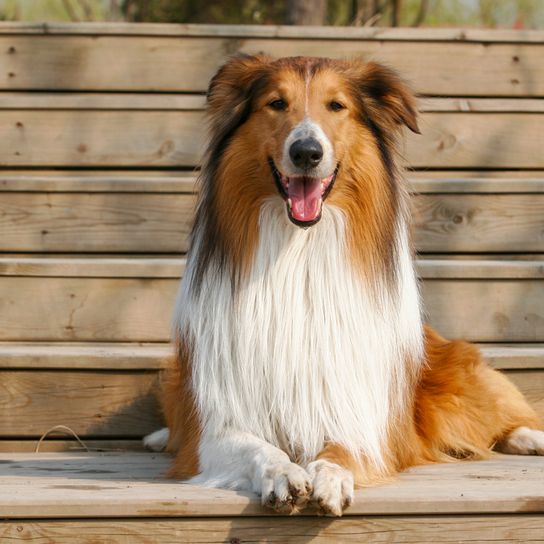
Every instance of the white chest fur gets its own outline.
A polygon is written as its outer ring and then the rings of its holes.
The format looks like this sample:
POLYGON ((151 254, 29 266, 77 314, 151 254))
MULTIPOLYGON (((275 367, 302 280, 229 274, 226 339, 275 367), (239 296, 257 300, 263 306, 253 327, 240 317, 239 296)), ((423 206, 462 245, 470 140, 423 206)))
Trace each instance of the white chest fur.
POLYGON ((206 274, 198 293, 193 288, 191 259, 177 302, 175 322, 176 333, 191 341, 193 387, 206 432, 214 434, 229 428, 245 431, 309 460, 317 454, 326 440, 340 442, 352 451, 362 451, 379 467, 382 462, 382 448, 393 403, 402 403, 406 358, 420 360, 422 353, 421 325, 417 287, 404 229, 400 228, 397 264, 397 284, 393 295, 385 284, 367 281, 354 272, 346 256, 345 218, 341 210, 325 205, 322 221, 310 229, 302 230, 288 222, 282 202, 276 198, 265 203, 261 211, 259 242, 252 271, 232 295, 229 275, 206 274))

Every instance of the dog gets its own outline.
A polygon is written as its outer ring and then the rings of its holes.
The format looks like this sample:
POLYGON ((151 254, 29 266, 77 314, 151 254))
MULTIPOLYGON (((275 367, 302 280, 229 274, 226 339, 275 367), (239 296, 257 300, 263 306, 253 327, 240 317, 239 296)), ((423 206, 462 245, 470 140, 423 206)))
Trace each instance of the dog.
POLYGON ((354 487, 379 484, 412 465, 489 456, 492 448, 505 453, 544 455, 544 433, 539 418, 513 384, 483 361, 476 347, 462 341, 448 341, 423 323, 410 234, 407 192, 397 164, 395 147, 403 126, 418 134, 416 99, 402 79, 392 70, 377 63, 302 57, 275 59, 260 55, 232 57, 212 78, 208 92, 209 140, 200 177, 201 186, 185 274, 178 295, 174 319, 175 355, 167 369, 160 398, 168 428, 149 435, 144 442, 155 451, 165 448, 175 456, 169 475, 195 484, 252 491, 260 495, 263 504, 285 514, 295 514, 311 502, 321 514, 340 516, 353 499, 354 487))

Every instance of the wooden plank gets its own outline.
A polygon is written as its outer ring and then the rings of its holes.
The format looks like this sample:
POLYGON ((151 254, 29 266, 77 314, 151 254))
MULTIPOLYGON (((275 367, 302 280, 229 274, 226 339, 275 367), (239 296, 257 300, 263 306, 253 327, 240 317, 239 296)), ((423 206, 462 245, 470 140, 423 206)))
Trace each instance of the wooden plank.
MULTIPOLYGON (((38 369, 1 369, 0 374, 0 438, 37 439, 45 432, 57 425, 69 426, 80 438, 139 438, 163 426, 156 396, 158 380, 158 370, 140 371, 119 371, 58 369, 54 370, 38 369)), ((540 417, 544 420, 544 370, 513 370, 504 372, 527 398, 540 417)), ((65 437, 63 432, 52 435, 65 437)))
POLYGON ((0 228, 2 235, 0 242, 0 251, 83 252, 136 252, 181 253, 187 251, 196 199, 193 195, 186 194, 100 193, 11 193, 4 193, 0 202, 0 228))
MULTIPOLYGON (((43 341, 168 341, 169 322, 183 262, 179 259, 141 259, 121 259, 111 258, 112 262, 82 258, 66 266, 66 260, 51 264, 34 260, 8 263, 8 269, 13 266, 26 276, 5 276, 0 283, 0 340, 43 341), (114 270, 120 277, 89 277, 94 265, 97 276, 111 276, 114 270), (45 271, 49 266, 54 275, 49 277, 45 271)), ((485 342, 538 342, 544 340, 544 326, 542 278, 542 261, 509 261, 492 265, 487 261, 452 260, 449 266, 435 262, 421 262, 423 297, 429 321, 447 336, 485 342)))
POLYGON ((203 113, 194 111, 177 112, 161 111, 96 111, 80 110, 54 111, 28 110, 15 111, 5 110, 0 118, 0 137, 5 143, 0 158, 0 166, 132 166, 136 167, 155 166, 193 166, 199 162, 203 146, 203 113))
POLYGON ((0 49, 9 53, 3 59, 4 66, 0 72, 0 88, 7 90, 65 90, 166 91, 201 92, 205 90, 212 75, 229 54, 266 52, 276 57, 296 55, 327 56, 337 58, 351 58, 361 56, 386 63, 400 70, 421 94, 452 96, 497 96, 538 97, 544 95, 544 68, 541 61, 544 48, 542 43, 505 43, 433 42, 347 39, 323 40, 314 39, 213 37, 81 35, 77 36, 47 34, 38 39, 32 35, 15 34, 0 36, 0 49), (116 56, 115 68, 110 61, 113 51, 116 56))
POLYGON ((169 341, 170 319, 179 279, 147 279, 60 278, 4 277, 0 283, 0 340, 87 341, 169 341))
MULTIPOLYGON (((203 111, 136 111, 48 110, 5 110, 0 118, 0 136, 5 143, 0 153, 0 165, 8 167, 148 167, 167 166, 172 167, 193 166, 199 163, 204 141, 204 126, 203 111)), ((421 123, 422 135, 408 134, 404 154, 410 166, 420 168, 544 168, 544 155, 540 152, 544 143, 541 127, 544 115, 525 113, 514 114, 462 113, 423 113, 421 123)))
MULTIPOLYGON (((0 369, 30 369, 43 370, 47 369, 122 370, 159 370, 165 368, 167 359, 172 354, 172 346, 167 343, 144 344, 140 343, 92 343, 0 342, 0 369)), ((498 369, 544 369, 544 344, 480 344, 479 348, 490 365, 498 369)))
POLYGON ((68 426, 81 437, 138 438, 163 426, 158 413, 156 394, 158 379, 156 371, 132 371, 128 372, 43 370, 38 372, 30 370, 5 370, 0 373, 0 437, 39 437, 56 425, 68 426))
POLYGON ((429 323, 448 337, 464 338, 468 340, 485 342, 544 341, 544 311, 542 281, 534 280, 526 280, 514 281, 509 279, 480 281, 472 279, 444 280, 428 280, 422 282, 422 292, 425 310, 429 323))
MULTIPOLYGON (((197 172, 165 170, 17 170, 1 169, 0 174, 0 192, 122 192, 145 193, 193 193, 197 191, 196 180, 197 172)), ((469 193, 484 194, 544 194, 544 172, 527 170, 507 171, 458 171, 424 170, 404 172, 410 191, 420 194, 465 194, 469 193)))
POLYGON ((525 370, 514 370, 506 372, 506 374, 523 393, 532 406, 536 411, 542 421, 544 421, 544 372, 525 370))
MULTIPOLYGON (((179 253, 187 251, 196 200, 194 195, 183 193, 130 193, 124 192, 90 193, 6 192, 0 200, 0 251, 56 252, 179 253)), ((544 252, 544 192, 540 194, 416 194, 413 201, 415 242, 419 252, 544 252)))
POLYGON ((239 543, 243 542, 300 543, 310 542, 317 544, 334 543, 418 543, 501 542, 506 543, 541 542, 539 535, 544 532, 544 516, 536 514, 502 515, 490 516, 481 515, 429 516, 375 516, 369 517, 349 516, 339 519, 296 517, 219 518, 202 520, 197 518, 173 519, 133 519, 44 521, 28 520, 0 522, 0 537, 5 544, 23 541, 53 541, 57 543, 72 543, 74 535, 78 535, 78 542, 85 544, 104 542, 111 544, 124 544, 129 541, 166 544, 185 542, 198 543, 221 542, 239 543))
MULTIPOLYGON (((96 110, 112 110, 181 111, 203 110, 207 101, 203 94, 179 94, 163 93, 159 94, 111 93, 71 93, 35 92, 2 92, 0 96, 0 110, 22 109, 43 110, 69 110, 73 109, 96 110)), ((501 112, 507 105, 511 104, 509 111, 541 111, 542 100, 519 99, 520 104, 516 106, 519 100, 503 100, 496 103, 501 112)), ((439 112, 444 110, 449 102, 453 110, 457 110, 464 101, 439 101, 437 107, 439 112)), ((477 107, 478 101, 471 101, 471 108, 477 107)), ((484 101, 484 107, 489 108, 488 102, 495 103, 492 99, 491 101, 484 101)))
MULTIPOLYGON (((271 511, 263 508, 254 494, 191 486, 163 480, 160 476, 168 465, 167 457, 157 454, 28 454, 1 454, 0 461, 3 484, 0 488, 0 517, 9 519, 82 518, 140 516, 144 517, 227 516, 271 515, 271 511)), ((488 461, 443 464, 420 467, 405 472, 394 482, 382 486, 357 491, 354 503, 347 511, 347 516, 370 515, 521 513, 544 513, 544 489, 541 484, 544 473, 544 457, 499 456, 488 461)))
MULTIPOLYGON (((154 93, 98 93, 88 92, 84 93, 62 92, 10 92, 1 92, 0 110, 70 110, 74 109, 93 110, 111 110, 180 111, 204 110, 206 105, 206 98, 204 94, 154 93)), ((419 112, 475 112, 498 113, 544 113, 544 99, 504 98, 447 98, 423 97, 418 100, 419 112)))
MULTIPOLYGON (((69 192, 73 193, 116 192, 151 193, 175 193, 190 194, 196 192, 196 173, 172 170, 101 170, 97 169, 89 170, 47 170, 31 171, 2 169, 0 173, 0 192, 69 192)), ((538 178, 528 180, 530 184, 539 183, 538 178)), ((542 183, 544 191, 544 177, 542 183)))
MULTIPOLYGON (((136 451, 141 452, 145 451, 143 444, 141 439, 106 439, 98 440, 85 438, 84 444, 88 447, 86 451, 75 439, 60 438, 60 433, 57 438, 44 439, 39 446, 39 452, 45 453, 58 452, 80 452, 84 451, 109 452, 115 452, 136 451)), ((30 439, 0 439, 0 453, 19 453, 23 452, 30 453, 35 453, 38 443, 38 439, 32 438, 30 439)))
MULTIPOLYGON (((186 259, 182 256, 172 257, 142 255, 121 257, 111 256, 65 256, 21 255, 0 255, 0 275, 24 277, 72 277, 95 278, 171 278, 178 279, 183 273, 186 259)), ((518 259, 503 258, 499 256, 471 256, 467 259, 457 255, 449 257, 442 256, 422 257, 416 261, 416 268, 420 277, 424 279, 476 279, 485 280, 490 278, 503 279, 540 279, 544 277, 544 263, 541 256, 535 256, 531 259, 525 257, 518 259)))
POLYGON ((491 42, 544 43, 544 33, 540 30, 532 30, 461 28, 428 28, 354 27, 314 26, 310 27, 298 26, 264 25, 233 25, 141 23, 136 24, 121 22, 65 23, 51 22, 36 23, 32 22, 7 22, 0 23, 0 35, 26 34, 37 35, 92 35, 163 36, 180 36, 233 37, 288 38, 341 39, 418 41, 491 42))
MULTIPOLYGON (((77 369, 90 370, 94 369, 107 370, 158 370, 165 367, 166 360, 173 352, 171 345, 167 343, 144 344, 132 343, 127 344, 117 343, 0 343, 0 369, 77 369)), ((542 360, 542 368, 544 368, 544 346, 534 354, 521 355, 522 361, 528 360, 537 364, 539 352, 542 360)), ((495 353, 495 359, 500 361, 506 358, 510 360, 517 360, 514 353, 495 353)))

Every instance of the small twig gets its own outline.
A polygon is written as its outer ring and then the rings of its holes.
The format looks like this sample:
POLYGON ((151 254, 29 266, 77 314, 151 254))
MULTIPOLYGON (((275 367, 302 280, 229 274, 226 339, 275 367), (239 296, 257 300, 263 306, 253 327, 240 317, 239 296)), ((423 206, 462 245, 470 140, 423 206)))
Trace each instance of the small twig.
POLYGON ((37 444, 35 449, 35 453, 38 453, 41 445, 44 439, 51 433, 55 431, 64 432, 64 434, 70 435, 75 438, 85 451, 89 452, 90 450, 84 442, 80 438, 74 430, 67 426, 63 425, 56 425, 45 432, 40 438, 37 444))

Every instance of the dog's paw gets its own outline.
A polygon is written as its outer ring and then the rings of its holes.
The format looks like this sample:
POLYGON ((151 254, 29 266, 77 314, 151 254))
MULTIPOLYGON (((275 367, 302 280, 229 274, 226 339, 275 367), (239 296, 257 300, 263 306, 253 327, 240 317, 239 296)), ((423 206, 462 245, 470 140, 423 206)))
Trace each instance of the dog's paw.
POLYGON ((275 510, 280 513, 293 515, 297 513, 305 507, 310 500, 312 489, 310 476, 302 467, 294 463, 288 462, 274 464, 266 469, 263 476, 261 484, 261 496, 262 504, 275 510))
POLYGON ((353 502, 354 492, 354 478, 352 473, 339 465, 325 460, 317 460, 310 463, 307 468, 308 472, 312 478, 313 492, 311 501, 315 504, 319 515, 336 516, 341 516, 344 509, 348 507, 353 502))
POLYGON ((539 430, 531 429, 527 427, 519 427, 510 433, 506 439, 496 448, 503 453, 526 455, 544 455, 544 432, 539 430))
POLYGON ((169 429, 165 427, 148 435, 143 438, 143 444, 145 448, 154 451, 159 452, 164 451, 168 443, 169 437, 169 429))

